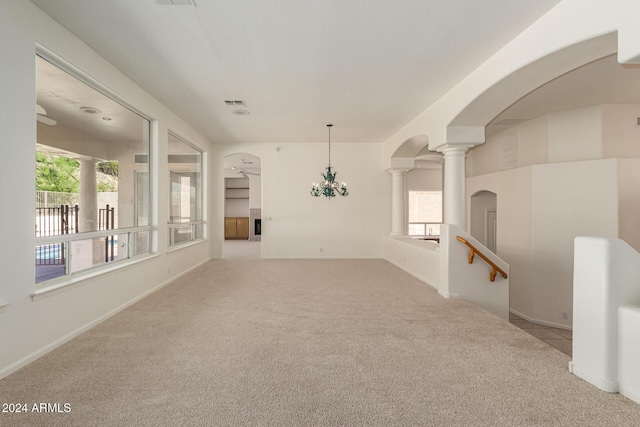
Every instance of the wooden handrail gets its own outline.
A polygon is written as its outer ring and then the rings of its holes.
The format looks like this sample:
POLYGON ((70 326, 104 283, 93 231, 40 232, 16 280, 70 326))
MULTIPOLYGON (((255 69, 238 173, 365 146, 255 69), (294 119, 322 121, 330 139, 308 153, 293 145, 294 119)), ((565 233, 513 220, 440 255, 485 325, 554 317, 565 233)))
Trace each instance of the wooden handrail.
POLYGON ((468 262, 469 264, 473 263, 474 255, 477 254, 491 266, 492 270, 490 274, 490 281, 494 283, 496 275, 499 271, 503 278, 507 279, 507 274, 501 269, 492 261, 465 239, 460 236, 456 236, 456 239, 466 245, 470 248, 470 252, 468 258, 468 262))

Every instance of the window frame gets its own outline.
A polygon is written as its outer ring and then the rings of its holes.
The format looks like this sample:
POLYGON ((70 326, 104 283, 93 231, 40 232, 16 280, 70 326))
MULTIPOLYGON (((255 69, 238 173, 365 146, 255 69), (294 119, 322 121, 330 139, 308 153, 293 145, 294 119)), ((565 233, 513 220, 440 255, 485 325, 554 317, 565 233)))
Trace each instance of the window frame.
MULTIPOLYGON (((156 163, 154 154, 157 143, 157 121, 152 116, 93 78, 66 60, 57 55, 40 44, 36 44, 34 59, 34 76, 37 76, 36 64, 38 56, 84 84, 147 121, 149 125, 148 136, 147 168, 148 180, 147 186, 148 196, 148 212, 147 225, 60 235, 35 237, 34 250, 41 246, 62 243, 65 253, 64 274, 50 279, 37 282, 34 275, 34 291, 31 296, 34 300, 40 297, 86 280, 92 277, 100 275, 158 256, 154 249, 157 236, 156 229, 153 225, 157 223, 154 207, 154 181, 158 175, 155 173, 156 163), (71 247, 73 242, 121 235, 127 235, 126 255, 113 261, 97 264, 74 272, 70 272, 72 255, 71 247), (147 251, 139 254, 132 254, 132 236, 139 233, 148 233, 147 251)), ((36 126, 34 145, 34 157, 37 150, 37 140, 38 134, 36 126)), ((38 83, 34 80, 36 91, 38 83)), ((34 116, 34 123, 37 127, 37 122, 34 116)), ((35 196, 33 210, 35 213, 35 196)))
POLYGON ((427 231, 430 225, 437 225, 438 227, 443 224, 444 216, 444 193, 442 189, 417 189, 407 189, 407 200, 406 205, 407 209, 406 213, 407 229, 407 235, 411 237, 428 237, 433 236, 437 237, 441 234, 428 234, 427 231), (441 206, 441 216, 442 220, 440 222, 430 221, 410 221, 411 209, 410 211, 411 201, 411 192, 426 192, 439 193, 442 201, 441 206), (423 234, 411 234, 409 231, 411 225, 423 225, 423 234))
POLYGON ((204 175, 205 171, 205 151, 191 141, 172 129, 168 129, 167 136, 167 142, 171 136, 181 143, 194 150, 198 153, 200 158, 198 175, 199 179, 199 194, 200 204, 198 207, 200 220, 191 220, 187 222, 172 222, 171 217, 171 200, 172 195, 171 180, 171 175, 174 171, 169 168, 170 163, 168 159, 171 154, 167 153, 167 170, 169 181, 168 195, 167 242, 167 248, 172 251, 207 239, 207 230, 205 217, 206 209, 205 210, 206 202, 204 187, 205 183, 204 175), (189 229, 191 238, 189 240, 174 242, 173 233, 178 229, 189 229), (202 226, 200 237, 197 237, 197 227, 202 226))

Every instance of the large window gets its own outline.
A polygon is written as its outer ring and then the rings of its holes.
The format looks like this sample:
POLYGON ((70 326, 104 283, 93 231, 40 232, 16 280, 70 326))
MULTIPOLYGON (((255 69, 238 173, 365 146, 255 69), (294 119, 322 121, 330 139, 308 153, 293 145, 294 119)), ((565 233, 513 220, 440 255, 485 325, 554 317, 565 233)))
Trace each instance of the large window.
POLYGON ((150 251, 149 190, 149 163, 150 121, 76 77, 42 57, 37 56, 37 98, 36 195, 35 231, 36 235, 35 261, 36 283, 54 280, 133 258, 150 251))
POLYGON ((203 211, 202 200, 202 152, 173 133, 169 133, 168 142, 168 161, 170 184, 169 205, 169 245, 173 246, 203 238, 204 233, 203 211))
POLYGON ((408 231, 410 236, 440 236, 440 225, 442 222, 442 191, 417 191, 409 190, 409 208, 408 223, 409 229, 408 231))

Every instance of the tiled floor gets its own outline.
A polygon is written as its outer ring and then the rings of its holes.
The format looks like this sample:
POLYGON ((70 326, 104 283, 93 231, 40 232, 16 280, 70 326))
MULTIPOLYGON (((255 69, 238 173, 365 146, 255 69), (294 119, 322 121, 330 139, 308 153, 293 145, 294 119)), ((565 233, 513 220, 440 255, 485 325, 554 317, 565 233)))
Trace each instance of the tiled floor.
POLYGON ((511 313, 509 321, 516 326, 554 347, 566 354, 570 356, 572 355, 572 331, 555 328, 532 323, 511 313))

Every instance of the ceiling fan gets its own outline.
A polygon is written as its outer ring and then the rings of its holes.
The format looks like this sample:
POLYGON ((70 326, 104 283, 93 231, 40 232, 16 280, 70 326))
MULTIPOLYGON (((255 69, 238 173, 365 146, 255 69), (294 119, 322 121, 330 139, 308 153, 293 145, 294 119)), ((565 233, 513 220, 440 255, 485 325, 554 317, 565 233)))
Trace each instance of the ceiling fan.
POLYGON ((45 124, 49 126, 55 126, 57 123, 57 121, 48 117, 46 111, 41 105, 37 104, 36 105, 37 121, 38 121, 45 124))
MULTIPOLYGON (((252 172, 248 172, 242 169, 239 169, 238 172, 240 174, 245 178, 248 178, 248 175, 261 176, 261 174, 259 173, 252 172)), ((235 167, 231 169, 237 169, 235 167)))

